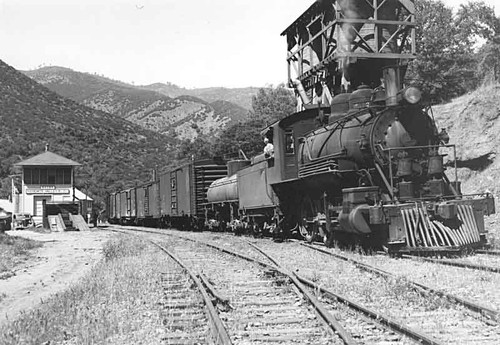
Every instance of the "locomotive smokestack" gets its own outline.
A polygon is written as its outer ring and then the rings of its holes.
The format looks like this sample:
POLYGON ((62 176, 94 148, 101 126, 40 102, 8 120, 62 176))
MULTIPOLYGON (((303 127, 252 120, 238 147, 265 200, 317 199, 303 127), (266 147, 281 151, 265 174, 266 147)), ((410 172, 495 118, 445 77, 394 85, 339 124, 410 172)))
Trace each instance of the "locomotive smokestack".
POLYGON ((398 101, 397 100, 397 94, 401 89, 401 85, 400 70, 399 66, 389 66, 383 69, 383 75, 386 93, 386 105, 388 106, 397 105, 398 101))

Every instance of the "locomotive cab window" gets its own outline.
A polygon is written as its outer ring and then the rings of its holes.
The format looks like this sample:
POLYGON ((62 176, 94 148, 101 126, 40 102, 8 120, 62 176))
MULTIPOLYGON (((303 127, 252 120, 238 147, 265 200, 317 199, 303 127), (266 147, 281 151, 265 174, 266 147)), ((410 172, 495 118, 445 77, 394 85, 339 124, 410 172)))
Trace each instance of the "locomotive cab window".
POLYGON ((286 130, 285 133, 285 154, 294 154, 295 152, 294 143, 293 130, 286 130))

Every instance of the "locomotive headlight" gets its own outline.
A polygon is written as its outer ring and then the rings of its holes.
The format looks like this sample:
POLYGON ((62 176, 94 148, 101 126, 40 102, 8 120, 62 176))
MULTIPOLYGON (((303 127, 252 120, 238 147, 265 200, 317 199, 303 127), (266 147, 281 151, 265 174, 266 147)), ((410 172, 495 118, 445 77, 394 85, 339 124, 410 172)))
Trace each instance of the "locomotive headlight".
POLYGON ((420 101, 422 97, 422 93, 421 92, 418 88, 414 87, 409 87, 403 90, 403 97, 407 102, 411 104, 415 104, 419 102, 420 101))

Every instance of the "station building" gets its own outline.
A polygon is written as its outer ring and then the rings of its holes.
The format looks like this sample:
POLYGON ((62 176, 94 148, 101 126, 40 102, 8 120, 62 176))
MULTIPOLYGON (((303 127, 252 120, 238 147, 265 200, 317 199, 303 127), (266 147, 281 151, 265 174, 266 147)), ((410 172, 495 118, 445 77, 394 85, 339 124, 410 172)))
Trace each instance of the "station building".
POLYGON ((32 215, 36 222, 41 222, 44 210, 44 205, 51 204, 57 204, 64 205, 73 204, 78 204, 80 208, 79 213, 86 215, 88 208, 92 209, 92 199, 80 191, 75 188, 75 168, 82 165, 81 164, 47 150, 44 152, 14 165, 22 168, 22 185, 19 197, 18 209, 16 213, 32 215), (84 205, 85 210, 80 209, 84 205))

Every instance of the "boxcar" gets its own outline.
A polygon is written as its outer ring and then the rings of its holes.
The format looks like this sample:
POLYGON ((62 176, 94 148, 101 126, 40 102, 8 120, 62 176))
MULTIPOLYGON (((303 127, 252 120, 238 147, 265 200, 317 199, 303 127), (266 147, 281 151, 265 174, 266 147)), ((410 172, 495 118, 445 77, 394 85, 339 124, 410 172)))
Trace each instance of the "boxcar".
POLYGON ((223 160, 208 159, 188 162, 189 163, 160 174, 156 181, 149 182, 141 186, 112 194, 110 196, 109 208, 114 220, 123 224, 135 223, 137 225, 185 228, 201 228, 204 223, 205 211, 204 206, 207 202, 206 193, 211 183, 218 179, 227 175, 227 167, 223 160))
POLYGON ((227 174, 227 168, 223 160, 209 160, 194 161, 169 171, 160 175, 158 181, 160 198, 159 202, 162 221, 162 226, 181 228, 185 228, 189 227, 198 228, 202 226, 205 214, 204 205, 207 201, 206 197, 206 193, 211 183, 227 174))

